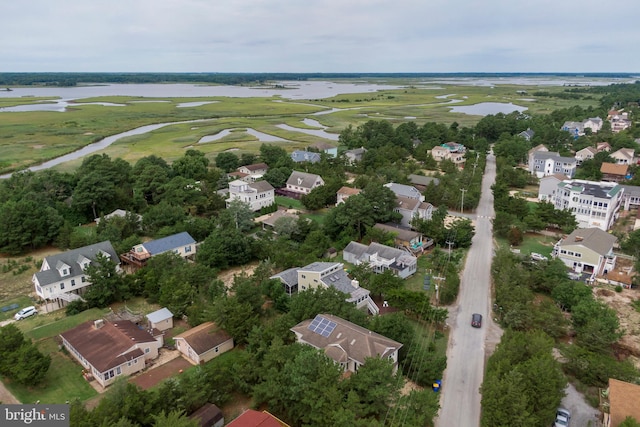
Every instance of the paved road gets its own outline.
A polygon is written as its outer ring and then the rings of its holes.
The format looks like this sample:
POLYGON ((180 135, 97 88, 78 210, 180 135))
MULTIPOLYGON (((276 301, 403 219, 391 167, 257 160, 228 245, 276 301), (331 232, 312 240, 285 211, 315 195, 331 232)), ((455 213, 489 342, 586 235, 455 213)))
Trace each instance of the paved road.
POLYGON ((461 281, 460 292, 457 304, 451 308, 448 322, 451 330, 447 352, 447 368, 444 374, 440 410, 436 426, 441 427, 472 427, 480 425, 480 405, 481 397, 479 390, 483 379, 487 330, 497 330, 491 319, 491 301, 490 270, 493 253, 492 220, 494 216, 493 197, 490 186, 495 182, 496 171, 495 166, 495 156, 491 154, 487 158, 486 168, 482 183, 482 192, 475 218, 476 230, 467 258, 461 281), (480 313, 483 317, 483 326, 480 330, 470 326, 472 313, 480 313))

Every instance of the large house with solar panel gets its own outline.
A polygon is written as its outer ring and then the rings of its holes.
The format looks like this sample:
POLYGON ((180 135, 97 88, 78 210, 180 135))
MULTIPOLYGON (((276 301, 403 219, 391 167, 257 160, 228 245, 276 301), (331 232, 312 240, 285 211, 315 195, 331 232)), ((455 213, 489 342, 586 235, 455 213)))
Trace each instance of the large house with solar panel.
POLYGON ((331 262, 315 262, 306 266, 298 268, 291 268, 271 276, 271 279, 279 279, 283 284, 287 293, 290 295, 297 292, 321 287, 325 288, 332 287, 339 291, 349 295, 346 299, 347 302, 353 303, 359 308, 366 308, 370 313, 375 315, 379 313, 379 309, 370 296, 370 291, 359 286, 358 281, 349 277, 344 269, 344 264, 331 262))
POLYGON ((44 257, 40 271, 35 273, 32 278, 36 294, 46 302, 56 303, 47 307, 58 309, 75 300, 82 300, 81 296, 91 284, 84 270, 91 264, 97 260, 99 255, 114 262, 119 266, 120 261, 115 250, 109 240, 75 249, 58 254, 44 257))
POLYGON ((313 319, 307 319, 290 329, 296 336, 297 341, 324 351, 326 355, 337 363, 346 371, 357 372, 358 368, 364 364, 367 358, 379 357, 392 360, 395 374, 398 364, 398 350, 404 345, 339 317, 328 314, 319 314, 313 319))

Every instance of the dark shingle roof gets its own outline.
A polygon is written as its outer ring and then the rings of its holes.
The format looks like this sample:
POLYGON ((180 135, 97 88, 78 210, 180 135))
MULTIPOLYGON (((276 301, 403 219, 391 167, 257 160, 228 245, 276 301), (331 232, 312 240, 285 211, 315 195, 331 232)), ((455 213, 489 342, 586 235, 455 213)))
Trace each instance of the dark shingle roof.
POLYGON ((142 244, 145 249, 152 255, 156 255, 165 252, 187 245, 197 243, 187 232, 182 232, 177 234, 176 234, 159 239, 147 242, 142 244))
POLYGON ((174 339, 180 338, 185 340, 189 345, 198 355, 202 354, 231 339, 232 337, 227 333, 219 328, 212 322, 206 322, 176 336, 174 339))

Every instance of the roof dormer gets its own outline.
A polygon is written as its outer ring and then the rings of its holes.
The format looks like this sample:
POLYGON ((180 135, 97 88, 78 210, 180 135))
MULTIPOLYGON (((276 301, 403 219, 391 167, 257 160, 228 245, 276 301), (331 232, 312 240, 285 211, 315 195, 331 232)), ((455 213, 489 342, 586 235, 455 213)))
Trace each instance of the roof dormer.
POLYGON ((70 275, 70 266, 62 261, 58 261, 56 264, 56 268, 58 271, 61 277, 67 276, 70 275))

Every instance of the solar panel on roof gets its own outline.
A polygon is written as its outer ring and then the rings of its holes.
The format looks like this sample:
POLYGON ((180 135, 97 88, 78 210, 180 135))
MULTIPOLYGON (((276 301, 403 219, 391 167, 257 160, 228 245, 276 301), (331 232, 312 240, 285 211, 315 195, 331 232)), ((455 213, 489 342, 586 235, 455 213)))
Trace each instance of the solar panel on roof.
POLYGON ((325 318, 319 315, 309 324, 308 329, 315 333, 319 334, 324 337, 328 337, 333 331, 337 325, 336 323, 325 318))

